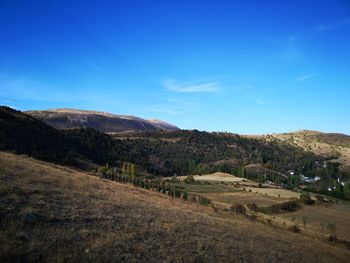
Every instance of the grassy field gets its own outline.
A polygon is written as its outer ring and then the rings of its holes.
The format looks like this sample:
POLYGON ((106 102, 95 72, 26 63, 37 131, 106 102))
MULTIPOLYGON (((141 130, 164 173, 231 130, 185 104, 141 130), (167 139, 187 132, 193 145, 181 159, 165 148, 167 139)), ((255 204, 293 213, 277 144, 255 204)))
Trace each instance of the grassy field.
MULTIPOLYGON (((232 175, 227 173, 217 172, 216 173, 203 175, 195 175, 193 176, 196 182, 197 181, 205 181, 224 182, 237 182, 248 181, 248 180, 243 178, 232 175)), ((187 176, 180 176, 179 178, 180 180, 184 180, 187 176)))
MULTIPOLYGON (((301 193, 285 189, 276 188, 275 186, 257 187, 258 184, 249 180, 230 182, 223 181, 219 182, 220 178, 217 174, 211 174, 203 178, 211 178, 207 181, 203 180, 198 180, 193 184, 186 184, 183 182, 179 183, 183 188, 190 192, 198 193, 210 199, 212 203, 224 207, 229 208, 233 205, 241 204, 247 206, 254 204, 260 208, 269 207, 292 200, 299 199, 301 193), (211 180, 215 178, 218 180, 211 180)), ((317 203, 311 206, 301 204, 301 208, 294 212, 289 212, 280 214, 276 214, 269 216, 259 213, 260 219, 264 220, 268 219, 277 224, 288 227, 297 224, 308 233, 323 237, 330 234, 329 225, 334 225, 336 234, 341 239, 350 241, 350 221, 346 219, 350 217, 350 206, 349 202, 341 201, 337 201, 341 203, 333 203, 323 204, 317 203), (306 220, 306 228, 303 226, 306 220)), ((223 178, 231 176, 226 174, 223 178)))
POLYGON ((347 262, 350 256, 350 251, 342 247, 332 245, 327 242, 292 232, 285 229, 262 224, 235 213, 219 211, 188 201, 169 197, 153 191, 136 188, 130 185, 102 179, 66 168, 45 163, 26 157, 0 152, 0 261, 7 262, 180 262, 347 262))
POLYGON ((306 231, 316 233, 319 235, 329 233, 329 224, 334 225, 336 235, 340 238, 346 240, 350 240, 350 204, 346 203, 341 204, 337 204, 321 205, 321 204, 310 206, 303 206, 301 209, 294 212, 278 215, 282 220, 287 221, 298 224, 304 228, 304 221, 306 218, 306 231))
POLYGON ((210 193, 206 195, 209 199, 215 202, 222 204, 226 204, 228 207, 234 204, 240 204, 245 205, 255 203, 257 206, 262 207, 269 206, 281 203, 286 200, 279 198, 268 196, 262 196, 255 193, 244 191, 236 191, 238 192, 228 193, 210 193))
POLYGON ((293 198, 300 198, 300 193, 292 191, 286 189, 274 188, 266 188, 250 187, 246 187, 246 191, 252 190, 250 191, 258 194, 271 196, 274 197, 275 197, 288 198, 286 199, 293 198))

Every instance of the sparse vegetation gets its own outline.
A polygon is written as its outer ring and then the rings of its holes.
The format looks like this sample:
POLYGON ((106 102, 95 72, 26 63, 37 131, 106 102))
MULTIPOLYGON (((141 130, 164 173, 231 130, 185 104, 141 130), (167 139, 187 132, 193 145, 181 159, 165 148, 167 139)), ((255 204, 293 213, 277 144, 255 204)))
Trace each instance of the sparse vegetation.
POLYGON ((193 181, 195 181, 193 176, 191 175, 190 175, 186 177, 184 181, 185 183, 190 184, 195 182, 193 181))
POLYGON ((296 233, 299 233, 300 231, 299 225, 295 224, 290 227, 289 228, 290 230, 296 233))
POLYGON ((314 204, 316 202, 311 198, 310 194, 306 194, 304 193, 300 195, 300 199, 303 204, 310 205, 314 204))

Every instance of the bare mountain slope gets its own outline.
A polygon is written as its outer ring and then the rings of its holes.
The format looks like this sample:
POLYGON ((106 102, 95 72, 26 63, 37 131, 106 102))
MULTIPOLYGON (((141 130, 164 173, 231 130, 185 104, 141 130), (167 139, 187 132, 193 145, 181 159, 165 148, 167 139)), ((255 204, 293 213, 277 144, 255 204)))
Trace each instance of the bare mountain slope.
POLYGON ((179 130, 179 128, 171 124, 161 120, 155 119, 149 119, 148 121, 153 125, 158 128, 162 130, 166 130, 173 131, 179 130))
POLYGON ((220 262, 346 262, 350 256, 349 250, 325 243, 317 239, 298 234, 273 226, 264 225, 237 214, 223 214, 212 209, 192 202, 169 197, 159 193, 103 179, 63 167, 45 163, 26 157, 0 152, 0 257, 2 262, 220 262))
POLYGON ((350 136, 348 135, 336 133, 325 133, 317 131, 303 130, 295 132, 278 134, 273 134, 257 136, 255 137, 268 141, 279 140, 285 143, 301 147, 304 149, 325 157, 330 158, 340 163, 344 169, 350 170, 350 136))
POLYGON ((46 123, 56 128, 65 129, 81 127, 88 127, 96 129, 103 132, 111 133, 131 131, 161 130, 180 130, 176 127, 162 121, 154 122, 133 116, 125 115, 117 115, 103 112, 72 109, 62 108, 64 109, 54 109, 39 111, 40 110, 26 111, 26 113, 45 122, 46 123))

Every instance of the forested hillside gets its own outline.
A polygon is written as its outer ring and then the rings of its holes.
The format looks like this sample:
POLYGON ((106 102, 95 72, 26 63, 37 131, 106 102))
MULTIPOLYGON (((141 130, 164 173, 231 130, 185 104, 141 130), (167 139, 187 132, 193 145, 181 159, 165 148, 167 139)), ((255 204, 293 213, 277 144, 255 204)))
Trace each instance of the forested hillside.
POLYGON ((87 163, 103 164, 107 163, 118 167, 124 161, 132 162, 153 175, 162 175, 166 176, 223 171, 238 173, 243 166, 251 164, 258 164, 266 169, 285 173, 289 170, 294 170, 305 173, 311 173, 315 168, 315 162, 321 162, 325 159, 296 146, 289 145, 277 140, 268 142, 253 138, 246 138, 236 134, 224 133, 212 133, 195 131, 170 131, 166 132, 158 131, 134 133, 110 136, 90 128, 85 128, 66 130, 57 130, 30 116, 7 107, 1 107, 0 112, 0 149, 26 154, 39 159, 51 161, 58 163, 74 165, 87 169, 92 167, 87 163))

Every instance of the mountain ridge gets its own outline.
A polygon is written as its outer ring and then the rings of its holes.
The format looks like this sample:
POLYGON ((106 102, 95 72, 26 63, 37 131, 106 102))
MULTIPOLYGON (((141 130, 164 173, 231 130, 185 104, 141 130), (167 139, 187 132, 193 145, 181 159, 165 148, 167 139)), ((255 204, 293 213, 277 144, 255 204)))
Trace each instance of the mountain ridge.
POLYGON ((67 108, 55 108, 57 109, 39 110, 33 110, 25 111, 25 113, 39 119, 49 125, 61 129, 67 129, 85 127, 93 128, 100 131, 108 133, 113 133, 135 131, 164 130, 181 130, 176 126, 161 120, 154 121, 154 119, 148 120, 138 117, 130 115, 121 115, 98 111, 86 110, 67 108))

